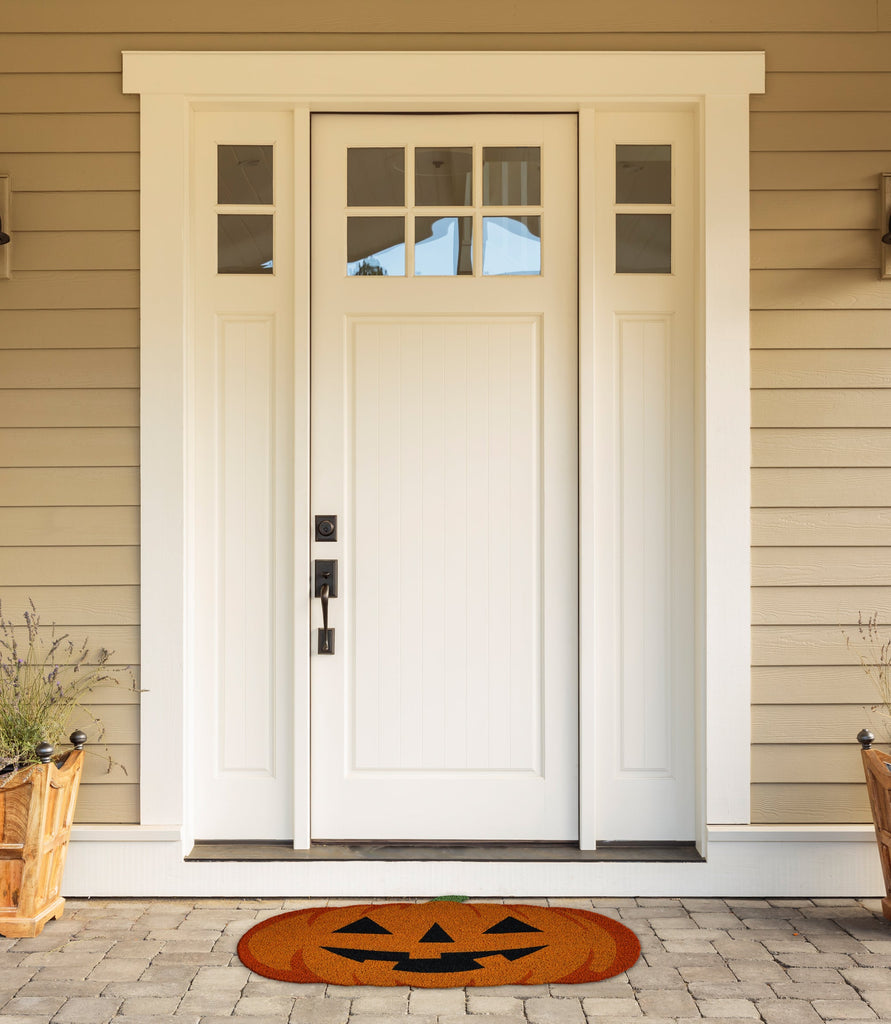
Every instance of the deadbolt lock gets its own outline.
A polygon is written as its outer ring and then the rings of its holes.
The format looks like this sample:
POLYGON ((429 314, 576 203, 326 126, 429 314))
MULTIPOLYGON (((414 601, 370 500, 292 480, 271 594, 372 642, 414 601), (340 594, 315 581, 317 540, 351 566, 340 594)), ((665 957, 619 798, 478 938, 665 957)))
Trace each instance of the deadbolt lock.
POLYGON ((315 518, 315 541, 320 542, 332 542, 337 540, 337 515, 317 515, 315 518))

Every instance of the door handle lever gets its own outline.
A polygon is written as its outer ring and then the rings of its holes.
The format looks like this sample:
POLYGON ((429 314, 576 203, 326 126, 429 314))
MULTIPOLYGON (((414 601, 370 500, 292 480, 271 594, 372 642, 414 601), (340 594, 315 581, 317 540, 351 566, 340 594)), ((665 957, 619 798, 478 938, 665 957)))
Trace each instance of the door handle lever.
POLYGON ((318 631, 317 653, 327 655, 334 655, 335 629, 328 626, 328 605, 329 599, 337 597, 337 560, 331 560, 317 559, 314 564, 314 594, 321 599, 323 626, 318 631))
POLYGON ((318 652, 321 654, 333 654, 333 630, 329 630, 328 625, 328 606, 330 587, 328 583, 324 583, 320 589, 320 596, 322 609, 323 627, 319 631, 319 643, 318 652))

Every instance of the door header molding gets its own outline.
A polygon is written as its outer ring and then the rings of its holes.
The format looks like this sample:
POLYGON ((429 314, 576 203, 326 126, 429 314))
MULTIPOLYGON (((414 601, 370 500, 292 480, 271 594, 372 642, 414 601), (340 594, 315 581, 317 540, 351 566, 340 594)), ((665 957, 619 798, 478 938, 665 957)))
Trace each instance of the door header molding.
POLYGON ((188 96, 194 100, 239 97, 244 99, 271 98, 310 103, 316 110, 476 110, 573 111, 597 101, 692 99, 710 95, 750 94, 764 92, 765 60, 764 52, 545 52, 487 51, 465 52, 155 52, 131 51, 123 53, 123 92, 132 93, 188 96))

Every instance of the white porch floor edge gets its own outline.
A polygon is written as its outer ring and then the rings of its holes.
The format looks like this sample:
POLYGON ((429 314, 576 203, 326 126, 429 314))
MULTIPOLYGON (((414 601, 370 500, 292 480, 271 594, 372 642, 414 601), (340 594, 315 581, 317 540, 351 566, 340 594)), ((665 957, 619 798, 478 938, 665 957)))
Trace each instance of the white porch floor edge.
POLYGON ((838 826, 825 829, 809 826, 763 826, 712 828, 706 863, 605 862, 563 863, 433 861, 185 862, 182 840, 169 840, 169 828, 145 832, 137 827, 104 828, 99 839, 97 827, 85 826, 75 830, 63 882, 65 897, 231 896, 240 897, 375 897, 432 896, 454 893, 482 896, 541 897, 631 896, 874 897, 884 893, 873 829, 868 826, 838 826), (137 830, 142 841, 132 841, 137 830))

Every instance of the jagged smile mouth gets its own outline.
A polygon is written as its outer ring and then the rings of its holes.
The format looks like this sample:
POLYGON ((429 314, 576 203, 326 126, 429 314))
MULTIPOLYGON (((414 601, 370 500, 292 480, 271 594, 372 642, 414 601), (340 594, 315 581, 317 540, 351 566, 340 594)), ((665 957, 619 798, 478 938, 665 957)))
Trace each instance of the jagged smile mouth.
POLYGON ((510 961, 518 960, 546 947, 540 946, 501 950, 445 952, 438 957, 426 958, 412 958, 408 952, 396 951, 366 950, 324 946, 323 949, 342 957, 360 962, 373 961, 394 961, 393 970, 414 973, 455 973, 482 969, 484 965, 477 962, 481 957, 503 956, 510 961))

